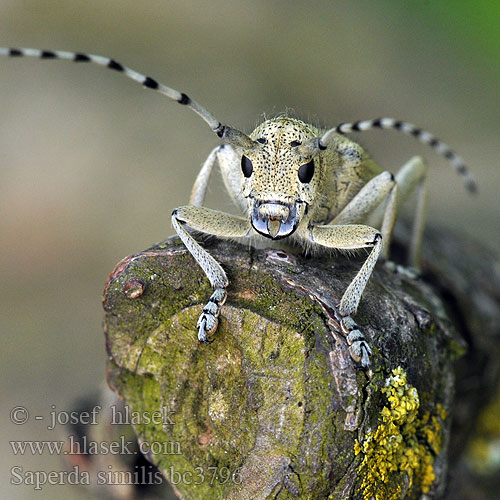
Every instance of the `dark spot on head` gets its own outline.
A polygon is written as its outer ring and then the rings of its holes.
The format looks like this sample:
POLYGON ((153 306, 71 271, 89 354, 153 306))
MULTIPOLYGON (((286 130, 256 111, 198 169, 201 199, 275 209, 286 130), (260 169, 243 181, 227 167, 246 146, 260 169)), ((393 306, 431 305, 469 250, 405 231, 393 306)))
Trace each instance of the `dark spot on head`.
POLYGON ((241 161, 241 166, 243 174, 246 178, 248 178, 252 175, 253 171, 253 167, 252 163, 247 157, 243 155, 241 161))
POLYGON ((302 165, 299 169, 298 174, 299 180, 303 183, 309 183, 311 180, 314 174, 315 167, 314 163, 314 159, 312 159, 306 164, 302 165))

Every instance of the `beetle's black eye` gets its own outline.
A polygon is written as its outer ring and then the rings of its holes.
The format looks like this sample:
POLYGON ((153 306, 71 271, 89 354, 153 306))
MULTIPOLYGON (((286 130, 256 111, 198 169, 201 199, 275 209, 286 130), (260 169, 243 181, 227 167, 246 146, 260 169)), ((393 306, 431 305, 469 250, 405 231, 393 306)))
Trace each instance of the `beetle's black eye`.
POLYGON ((243 155, 241 161, 241 166, 243 174, 246 178, 250 177, 252 175, 253 171, 253 167, 252 163, 247 157, 243 155))
POLYGON ((267 139, 262 137, 260 138, 258 138, 257 141, 258 142, 261 144, 265 144, 267 143, 267 139))
POLYGON ((314 160, 312 159, 311 161, 306 164, 302 165, 299 169, 298 174, 299 180, 303 183, 309 183, 313 177, 315 168, 314 164, 314 160))
POLYGON ((301 145, 302 144, 301 141, 293 140, 295 141, 291 141, 290 144, 291 147, 297 147, 301 145))

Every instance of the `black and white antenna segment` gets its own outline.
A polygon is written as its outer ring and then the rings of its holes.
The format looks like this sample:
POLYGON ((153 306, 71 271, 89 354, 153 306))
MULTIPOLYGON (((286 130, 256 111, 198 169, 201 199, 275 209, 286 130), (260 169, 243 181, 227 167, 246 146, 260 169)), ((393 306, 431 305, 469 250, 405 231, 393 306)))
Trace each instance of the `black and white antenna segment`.
POLYGON ((122 73, 129 78, 141 84, 145 87, 156 91, 183 105, 187 106, 200 116, 210 127, 214 132, 219 133, 223 126, 219 121, 202 106, 185 94, 160 83, 150 77, 137 72, 121 64, 113 59, 97 55, 82 53, 63 51, 44 50, 28 48, 0 48, 0 55, 5 55, 11 57, 33 57, 48 60, 67 60, 79 63, 84 63, 88 62, 103 66, 116 71, 122 73))

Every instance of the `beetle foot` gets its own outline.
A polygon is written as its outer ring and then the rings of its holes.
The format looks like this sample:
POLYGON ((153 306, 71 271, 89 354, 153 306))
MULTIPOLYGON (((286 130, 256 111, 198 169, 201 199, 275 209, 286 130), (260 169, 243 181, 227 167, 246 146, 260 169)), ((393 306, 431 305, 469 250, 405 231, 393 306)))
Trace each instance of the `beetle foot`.
POLYGON ((203 343, 212 343, 208 340, 208 336, 214 333, 218 325, 218 318, 220 310, 226 299, 227 294, 224 288, 216 288, 202 312, 197 323, 198 335, 198 340, 203 343))
POLYGON ((341 321, 341 328, 346 337, 346 339, 349 345, 349 352, 352 358, 356 363, 360 364, 363 369, 366 369, 370 367, 371 361, 372 350, 365 339, 364 335, 358 328, 358 326, 351 316, 344 316, 341 321))

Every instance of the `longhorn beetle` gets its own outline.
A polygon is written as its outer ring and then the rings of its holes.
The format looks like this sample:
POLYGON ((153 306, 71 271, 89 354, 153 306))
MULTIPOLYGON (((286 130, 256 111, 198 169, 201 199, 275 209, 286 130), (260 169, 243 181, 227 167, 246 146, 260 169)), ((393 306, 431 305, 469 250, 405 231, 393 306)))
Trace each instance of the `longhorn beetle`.
POLYGON ((199 245, 188 229, 222 238, 261 237, 277 240, 286 238, 306 248, 315 249, 320 247, 343 250, 370 249, 368 256, 340 300, 341 327, 347 338, 351 357, 363 367, 369 367, 371 350, 352 317, 356 312, 360 299, 380 254, 387 258, 393 228, 399 207, 413 191, 417 191, 417 204, 410 250, 410 265, 418 266, 424 219, 427 167, 421 158, 415 156, 403 166, 395 176, 377 165, 360 145, 344 137, 346 133, 370 130, 374 128, 398 130, 417 139, 445 157, 461 176, 467 189, 473 193, 476 185, 463 160, 444 143, 431 134, 409 123, 389 118, 343 123, 328 130, 322 130, 297 119, 285 115, 264 121, 249 135, 220 122, 204 108, 185 94, 172 89, 109 58, 90 54, 22 48, 0 48, 0 55, 15 57, 29 56, 44 59, 64 59, 80 63, 90 62, 113 69, 191 109, 203 119, 222 141, 208 156, 194 183, 189 204, 173 210, 172 224, 179 237, 206 274, 214 290, 197 323, 199 342, 209 343, 208 336, 216 330, 220 311, 226 298, 227 276, 218 262, 199 245), (220 166, 225 186, 236 205, 240 207, 246 216, 234 216, 202 206, 210 176, 216 161, 220 166))

